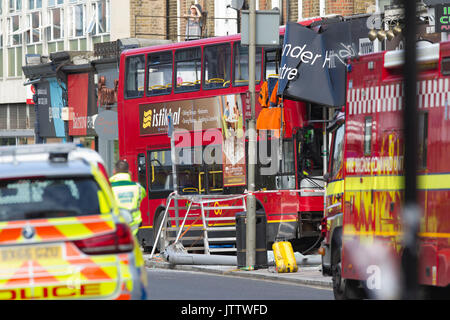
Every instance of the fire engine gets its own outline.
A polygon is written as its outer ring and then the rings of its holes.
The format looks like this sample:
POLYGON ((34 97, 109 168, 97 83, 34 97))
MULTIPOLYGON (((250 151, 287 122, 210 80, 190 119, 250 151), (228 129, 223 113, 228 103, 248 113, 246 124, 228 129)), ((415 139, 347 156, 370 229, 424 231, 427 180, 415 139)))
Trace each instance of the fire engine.
MULTIPOLYGON (((324 238, 321 247, 323 274, 332 276, 334 293, 336 299, 373 297, 390 298, 398 297, 402 274, 400 266, 403 249, 402 207, 404 182, 403 171, 403 143, 402 114, 404 107, 402 98, 404 90, 402 79, 403 51, 386 51, 350 59, 347 68, 346 106, 334 118, 328 128, 331 132, 331 146, 328 166, 325 217, 322 222, 322 234, 324 238)), ((418 159, 417 186, 418 200, 421 210, 421 223, 418 253, 419 258, 418 279, 422 292, 429 293, 448 289, 450 282, 450 161, 450 94, 449 90, 450 74, 450 42, 441 42, 418 48, 417 57, 420 71, 417 78, 418 128, 418 159)))

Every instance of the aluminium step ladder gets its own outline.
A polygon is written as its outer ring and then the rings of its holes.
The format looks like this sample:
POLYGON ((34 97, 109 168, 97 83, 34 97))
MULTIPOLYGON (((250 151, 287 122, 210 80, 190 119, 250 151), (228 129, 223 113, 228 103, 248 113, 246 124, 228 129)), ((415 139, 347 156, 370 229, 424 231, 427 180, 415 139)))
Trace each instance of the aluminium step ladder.
POLYGON ((246 211, 246 195, 182 195, 175 192, 169 195, 163 218, 159 227, 156 239, 150 257, 152 258, 158 243, 162 239, 167 245, 171 240, 175 243, 183 241, 197 242, 202 239, 204 245, 185 247, 189 251, 196 251, 201 250, 208 255, 214 252, 236 252, 236 229, 234 216, 222 216, 223 212, 235 210, 246 211), (185 200, 188 207, 178 206, 179 200, 185 200), (184 217, 177 216, 176 211, 185 210, 184 217), (216 247, 216 243, 221 244, 232 245, 232 247, 216 247), (233 220, 233 225, 229 225, 223 226, 224 222, 233 220), (191 230, 189 237, 184 235, 191 230), (233 202, 232 206, 224 202, 233 202), (175 222, 175 227, 171 226, 173 221, 175 222), (186 223, 188 219, 192 223, 186 223), (172 236, 175 231, 176 237, 172 236), (200 219, 201 223, 196 224, 200 219), (216 214, 213 217, 212 212, 216 214))

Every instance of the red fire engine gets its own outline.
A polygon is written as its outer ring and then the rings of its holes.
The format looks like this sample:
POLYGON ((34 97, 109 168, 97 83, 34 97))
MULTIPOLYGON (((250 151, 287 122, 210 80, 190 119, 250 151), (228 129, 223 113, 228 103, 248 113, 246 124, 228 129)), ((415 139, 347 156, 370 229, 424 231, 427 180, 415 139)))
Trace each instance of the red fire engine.
MULTIPOLYGON (((369 297, 396 298, 400 287, 403 231, 402 225, 403 173, 403 143, 402 116, 403 109, 402 98, 403 89, 402 78, 403 51, 388 51, 363 56, 349 61, 347 80, 347 106, 335 118, 329 128, 333 132, 328 169, 325 218, 322 225, 324 238, 321 249, 323 269, 323 275, 332 275, 334 292, 336 299, 369 297)), ((417 93, 419 118, 418 133, 418 197, 421 210, 421 227, 419 235, 419 282, 426 293, 450 286, 450 220, 448 216, 450 209, 450 126, 449 93, 450 71, 450 41, 418 48, 418 61, 420 68, 417 85, 417 93)))

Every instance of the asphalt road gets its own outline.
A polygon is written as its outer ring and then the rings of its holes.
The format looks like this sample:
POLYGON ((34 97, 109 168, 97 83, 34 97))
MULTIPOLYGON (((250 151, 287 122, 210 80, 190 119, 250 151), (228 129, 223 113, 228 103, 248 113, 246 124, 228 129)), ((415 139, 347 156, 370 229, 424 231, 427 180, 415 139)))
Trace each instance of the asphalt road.
POLYGON ((175 270, 159 269, 147 269, 149 288, 148 300, 333 300, 333 294, 331 289, 305 286, 294 284, 289 284, 272 281, 260 280, 229 276, 207 274, 199 272, 192 272, 175 270))

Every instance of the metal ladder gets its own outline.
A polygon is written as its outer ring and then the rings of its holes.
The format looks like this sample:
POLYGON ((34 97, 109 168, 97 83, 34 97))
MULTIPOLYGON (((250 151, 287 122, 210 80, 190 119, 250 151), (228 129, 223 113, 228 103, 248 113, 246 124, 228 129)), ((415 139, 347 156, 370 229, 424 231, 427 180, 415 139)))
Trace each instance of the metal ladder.
POLYGON ((213 252, 236 252, 236 228, 235 224, 231 226, 215 226, 222 221, 227 221, 234 220, 234 217, 226 216, 228 217, 218 216, 220 217, 211 216, 211 211, 222 212, 228 210, 239 210, 246 211, 245 195, 180 195, 174 192, 169 197, 162 221, 157 233, 156 242, 154 243, 150 258, 152 257, 161 238, 161 233, 165 233, 163 239, 172 240, 176 243, 183 240, 190 241, 194 241, 203 238, 203 246, 196 246, 186 247, 187 251, 203 250, 205 254, 210 254, 213 252), (230 206, 220 205, 221 202, 236 200, 241 200, 243 204, 230 206), (169 214, 169 212, 178 210, 186 210, 185 217, 179 217, 169 214), (232 236, 213 237, 213 234, 219 232, 233 232, 232 236), (234 247, 216 247, 209 243, 221 243, 232 244, 234 247), (198 230, 201 236, 184 236, 189 230, 193 231, 198 230), (178 200, 186 200, 188 204, 187 209, 184 207, 176 206, 178 200), (175 221, 175 227, 167 227, 167 221, 175 221), (176 237, 167 236, 169 231, 176 231, 176 237), (188 219, 194 221, 189 225, 185 224, 188 219), (200 225, 194 225, 200 218, 202 222, 200 225), (182 221, 181 225, 178 224, 182 221))

